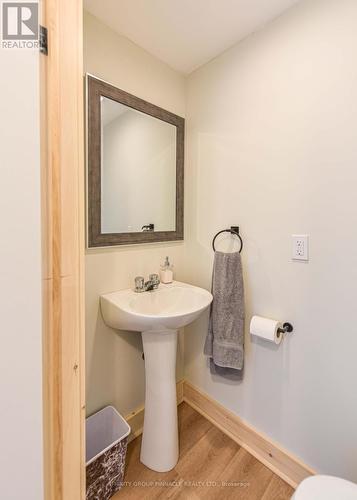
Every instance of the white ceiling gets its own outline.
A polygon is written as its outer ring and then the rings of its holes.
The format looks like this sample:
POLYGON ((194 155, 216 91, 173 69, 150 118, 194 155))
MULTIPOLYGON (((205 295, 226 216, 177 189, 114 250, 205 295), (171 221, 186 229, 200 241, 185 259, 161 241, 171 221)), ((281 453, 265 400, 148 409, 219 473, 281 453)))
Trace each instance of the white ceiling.
POLYGON ((300 0, 84 0, 85 9, 94 15, 118 33, 123 35, 175 69, 183 73, 187 74, 210 60, 278 16, 284 11, 300 0))

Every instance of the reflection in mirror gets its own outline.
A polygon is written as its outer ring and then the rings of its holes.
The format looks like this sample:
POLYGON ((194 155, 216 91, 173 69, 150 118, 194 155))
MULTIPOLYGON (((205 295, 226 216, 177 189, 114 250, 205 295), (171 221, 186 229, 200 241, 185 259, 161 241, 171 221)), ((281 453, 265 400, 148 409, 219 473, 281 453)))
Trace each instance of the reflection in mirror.
POLYGON ((123 233, 147 231, 175 231, 176 220, 176 126, 105 97, 101 96, 101 197, 101 233, 123 233))

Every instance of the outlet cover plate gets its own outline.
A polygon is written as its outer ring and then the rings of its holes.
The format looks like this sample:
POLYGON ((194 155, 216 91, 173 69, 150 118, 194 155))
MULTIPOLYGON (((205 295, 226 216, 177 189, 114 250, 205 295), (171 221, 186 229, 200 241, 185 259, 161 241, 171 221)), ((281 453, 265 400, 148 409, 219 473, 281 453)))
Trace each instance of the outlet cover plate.
POLYGON ((308 261, 309 259, 309 236, 305 234, 306 235, 299 235, 293 234, 292 237, 292 260, 308 261))

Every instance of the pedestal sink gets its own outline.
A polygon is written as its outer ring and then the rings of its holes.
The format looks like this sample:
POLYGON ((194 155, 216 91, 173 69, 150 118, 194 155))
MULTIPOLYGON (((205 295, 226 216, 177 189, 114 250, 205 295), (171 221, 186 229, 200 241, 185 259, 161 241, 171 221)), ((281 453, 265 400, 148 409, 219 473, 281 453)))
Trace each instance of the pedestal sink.
POLYGON ((102 314, 105 322, 108 326, 120 330, 142 332, 142 336, 145 361, 146 384, 144 426, 142 440, 140 461, 151 469, 160 472, 165 472, 175 467, 179 457, 175 369, 176 365, 177 333, 179 329, 194 321, 210 304, 213 296, 206 290, 180 282, 174 282, 169 285, 159 285, 158 289, 150 292, 136 293, 132 290, 128 289, 102 295, 100 299, 102 314))

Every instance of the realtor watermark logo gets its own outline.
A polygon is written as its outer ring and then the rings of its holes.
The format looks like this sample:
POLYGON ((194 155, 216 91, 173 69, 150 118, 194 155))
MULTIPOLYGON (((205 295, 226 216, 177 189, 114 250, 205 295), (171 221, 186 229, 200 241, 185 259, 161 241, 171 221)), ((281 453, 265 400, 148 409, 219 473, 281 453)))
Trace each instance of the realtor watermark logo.
POLYGON ((39 34, 38 11, 38 2, 2 2, 1 15, 2 36, 1 47, 5 49, 33 49, 39 47, 39 34))

